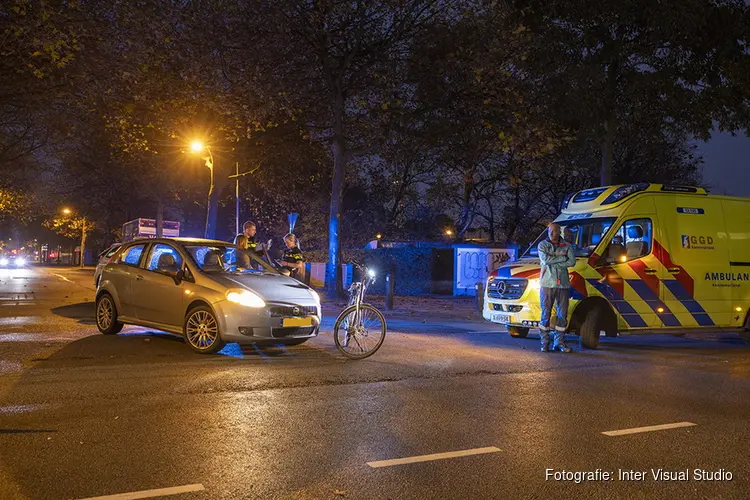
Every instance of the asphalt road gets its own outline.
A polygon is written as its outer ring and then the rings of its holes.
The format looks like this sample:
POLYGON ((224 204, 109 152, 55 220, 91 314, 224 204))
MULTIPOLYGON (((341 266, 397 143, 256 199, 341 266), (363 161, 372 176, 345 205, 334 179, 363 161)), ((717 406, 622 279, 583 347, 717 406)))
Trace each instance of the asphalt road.
POLYGON ((16 271, 0 270, 0 498, 76 499, 164 489, 144 495, 179 493, 175 499, 272 498, 309 499, 600 498, 748 498, 750 494, 750 346, 731 333, 678 337, 650 336, 603 340, 599 350, 568 353, 538 353, 538 339, 513 339, 480 320, 447 321, 436 314, 428 320, 394 319, 384 346, 372 359, 351 362, 338 355, 329 332, 299 347, 258 349, 228 346, 220 356, 194 355, 178 337, 129 326, 118 336, 98 335, 93 319, 94 290, 89 272, 35 268, 16 271), (656 470, 688 472, 688 480, 655 480, 656 470), (676 423, 660 430, 609 435, 605 432, 676 423), (590 473, 583 481, 554 479, 561 471, 590 473), (712 472, 716 480, 696 480, 696 469, 712 472), (620 471, 646 472, 645 477, 621 478, 620 471), (605 473, 613 474, 610 480, 597 480, 605 473))

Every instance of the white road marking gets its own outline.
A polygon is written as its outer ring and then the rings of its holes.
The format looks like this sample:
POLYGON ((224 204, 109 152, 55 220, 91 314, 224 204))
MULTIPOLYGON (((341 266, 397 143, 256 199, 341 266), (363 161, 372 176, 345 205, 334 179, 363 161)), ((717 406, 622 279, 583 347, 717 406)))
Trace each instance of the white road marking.
POLYGON ((610 431, 602 432, 602 434, 609 436, 617 436, 648 432, 664 430, 687 427, 696 426, 697 424, 689 422, 678 422, 676 423, 666 424, 642 427, 610 431))
POLYGON ((191 484, 182 486, 167 488, 146 490, 135 492, 118 494, 105 496, 91 497, 81 500, 128 500, 148 498, 173 495, 184 493, 201 491, 206 490, 202 484, 191 484))
POLYGON ((496 447, 487 447, 481 448, 441 453, 410 457, 379 461, 369 462, 366 464, 372 468, 377 468, 414 463, 461 457, 482 454, 501 452, 502 450, 496 447))
POLYGON ((64 280, 65 281, 72 283, 74 283, 73 281, 64 276, 59 274, 56 274, 54 275, 64 280))

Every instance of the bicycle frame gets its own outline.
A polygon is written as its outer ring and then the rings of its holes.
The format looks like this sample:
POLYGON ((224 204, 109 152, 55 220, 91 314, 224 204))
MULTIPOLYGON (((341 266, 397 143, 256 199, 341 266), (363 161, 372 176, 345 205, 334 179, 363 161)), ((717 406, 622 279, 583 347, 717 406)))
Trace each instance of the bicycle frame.
POLYGON ((354 282, 350 285, 349 294, 348 306, 356 305, 353 324, 359 326, 361 321, 360 316, 360 305, 364 302, 364 298, 368 288, 375 282, 375 276, 370 274, 368 268, 364 266, 356 265, 361 271, 365 278, 361 281, 354 282))

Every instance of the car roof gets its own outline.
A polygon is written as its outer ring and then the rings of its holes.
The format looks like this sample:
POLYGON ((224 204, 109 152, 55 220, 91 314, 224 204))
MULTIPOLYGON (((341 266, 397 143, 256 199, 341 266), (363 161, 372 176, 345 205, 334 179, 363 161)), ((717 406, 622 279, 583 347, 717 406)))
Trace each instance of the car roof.
POLYGON ((183 244, 214 246, 222 246, 233 245, 233 243, 225 241, 200 238, 194 238, 180 237, 178 238, 143 238, 135 239, 126 243, 129 244, 137 243, 136 244, 152 242, 161 243, 173 243, 175 242, 183 244))

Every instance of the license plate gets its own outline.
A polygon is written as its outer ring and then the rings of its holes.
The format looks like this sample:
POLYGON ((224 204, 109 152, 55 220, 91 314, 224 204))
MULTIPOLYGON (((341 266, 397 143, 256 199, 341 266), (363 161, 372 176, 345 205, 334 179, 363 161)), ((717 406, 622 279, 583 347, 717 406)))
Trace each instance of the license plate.
POLYGON ((495 322, 503 324, 509 324, 511 320, 509 315, 501 314, 493 314, 492 318, 494 323, 495 322))
POLYGON ((306 317, 304 318, 284 318, 282 321, 282 327, 297 327, 312 326, 312 317, 306 317))

